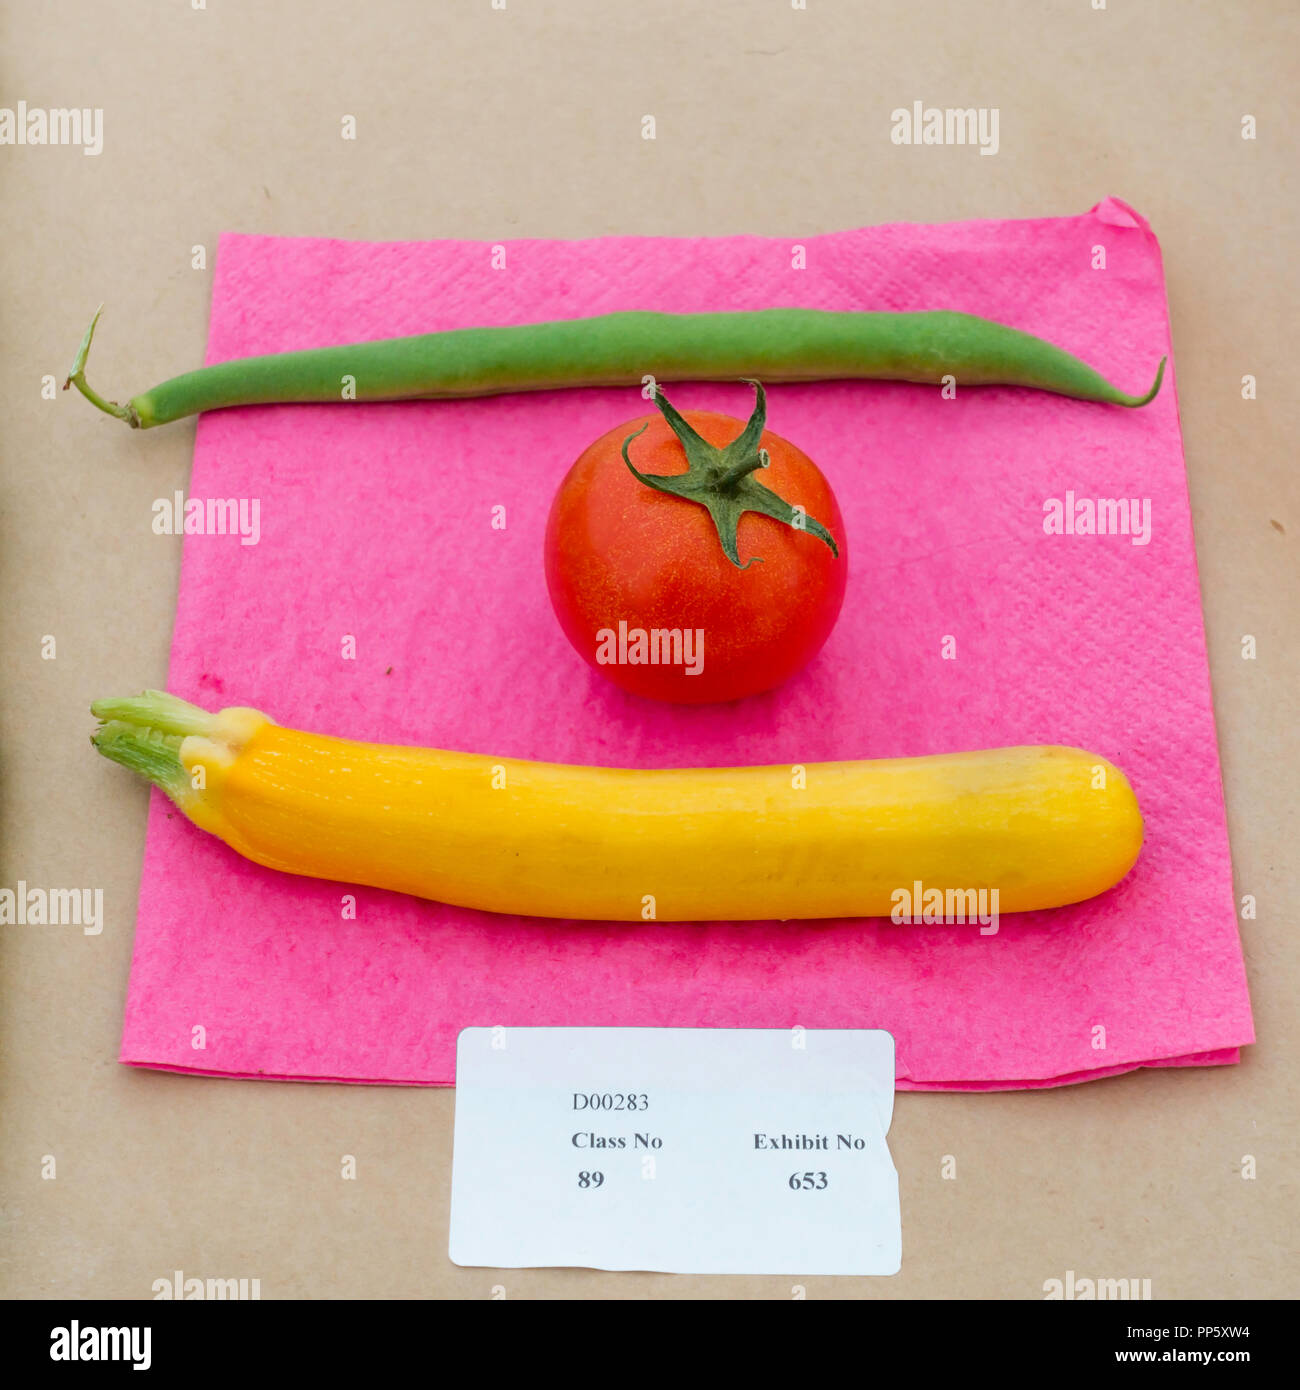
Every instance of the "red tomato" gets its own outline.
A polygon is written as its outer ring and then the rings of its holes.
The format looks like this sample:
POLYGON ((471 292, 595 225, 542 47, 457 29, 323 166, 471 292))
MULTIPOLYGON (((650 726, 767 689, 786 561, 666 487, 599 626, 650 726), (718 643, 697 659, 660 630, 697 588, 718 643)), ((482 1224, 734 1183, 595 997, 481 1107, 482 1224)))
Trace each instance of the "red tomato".
MULTIPOLYGON (((625 439, 646 427, 628 446, 632 463, 642 473, 673 475, 688 472, 686 451, 665 419, 659 413, 622 424, 591 444, 572 466, 553 501, 545 539, 545 575, 555 612, 572 645, 591 665, 627 692, 668 701, 694 703, 725 701, 771 689, 801 669, 821 648, 837 620, 845 593, 847 558, 843 521, 830 486, 817 466, 791 443, 765 430, 759 442, 771 464, 754 475, 764 486, 824 525, 837 543, 838 558, 821 537, 756 512, 744 512, 737 529, 739 562, 762 558, 742 569, 728 561, 710 512, 700 503, 655 490, 634 477, 620 454, 625 439)), ((739 436, 745 423, 720 413, 691 411, 684 417, 705 441, 721 447, 739 436)))

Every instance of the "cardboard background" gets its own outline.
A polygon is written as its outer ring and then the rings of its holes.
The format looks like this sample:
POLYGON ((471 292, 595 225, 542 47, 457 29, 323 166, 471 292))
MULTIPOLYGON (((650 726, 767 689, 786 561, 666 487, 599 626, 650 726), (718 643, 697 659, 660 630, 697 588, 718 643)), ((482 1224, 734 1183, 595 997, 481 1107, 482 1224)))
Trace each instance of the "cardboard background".
POLYGON ((1155 1297, 1296 1294, 1288 1216, 1296 1209, 1296 788, 1297 408, 1283 335, 1296 297, 1296 140, 1287 116, 1300 25, 1286 0, 1231 11, 1213 3, 932 3, 922 7, 812 0, 802 12, 779 0, 654 7, 612 0, 508 0, 508 6, 248 4, 93 5, 79 2, 0 19, 1 105, 103 107, 105 149, 96 159, 68 147, 0 147, 0 294, 4 307, 0 633, 0 883, 103 885, 108 926, 98 938, 67 928, 0 928, 0 1180, 5 1220, 0 1295, 146 1297, 170 1273, 260 1278, 263 1296, 486 1297, 497 1282, 513 1297, 790 1297, 790 1280, 457 1269, 445 1257, 453 1095, 447 1091, 231 1082, 132 1071, 116 1064, 147 798, 89 755, 87 702, 96 694, 163 682, 181 543, 149 532, 150 502, 187 485, 193 422, 133 435, 69 394, 42 400, 41 376, 63 377, 94 304, 107 300, 92 380, 108 394, 126 394, 202 360, 215 240, 221 230, 377 238, 763 233, 796 236, 875 222, 1078 213, 1109 193, 1140 207, 1163 244, 1238 895, 1255 894, 1259 918, 1242 925, 1259 1041, 1238 1068, 1154 1071, 1043 1093, 899 1096, 891 1139, 904 1204, 904 1270, 895 1280, 803 1280, 810 1297, 1030 1297, 1064 1274, 1151 1278, 1155 1297), (1000 108, 1001 151, 891 145, 889 112, 912 103, 1000 108), (341 1155, 357 1155, 358 1181, 339 1181, 341 1155), (1260 399, 1241 400, 1242 374, 1258 376, 1260 399), (342 115, 357 116, 358 140, 340 139, 342 115), (1244 113, 1257 117, 1258 140, 1239 138, 1244 113), (1241 660, 1242 634, 1257 638, 1258 659, 1241 660), (43 635, 57 636, 57 660, 40 659, 43 635), (193 246, 206 246, 209 270, 191 269, 193 246), (57 1180, 40 1179, 44 1154, 57 1157, 57 1180), (657 140, 640 139, 645 113, 656 115, 657 140), (942 1156, 956 1157, 956 1181, 940 1179, 942 1156))

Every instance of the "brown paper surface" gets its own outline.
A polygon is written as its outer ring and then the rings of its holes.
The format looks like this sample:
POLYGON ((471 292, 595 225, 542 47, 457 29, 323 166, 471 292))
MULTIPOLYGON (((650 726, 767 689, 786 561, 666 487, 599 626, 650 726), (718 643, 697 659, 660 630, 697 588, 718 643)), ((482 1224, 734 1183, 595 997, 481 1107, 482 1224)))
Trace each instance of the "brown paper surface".
POLYGON ((102 108, 103 150, 0 145, 3 609, 0 883, 102 885, 107 925, 99 937, 65 927, 0 927, 0 1180, 6 1217, 0 1295, 147 1298, 171 1274, 259 1279, 261 1296, 487 1298, 497 1284, 512 1298, 791 1298, 791 1279, 457 1269, 446 1258, 453 1092, 202 1080, 122 1068, 116 1060, 143 844, 145 792, 106 772, 86 746, 91 697, 164 684, 181 541, 149 532, 150 502, 186 486, 194 422, 133 434, 64 392, 47 400, 42 378, 63 379, 92 308, 106 300, 92 380, 124 395, 201 362, 217 233, 223 230, 375 239, 741 233, 806 235, 873 222, 1076 214, 1111 193, 1140 209, 1163 243, 1237 889, 1258 904, 1243 933, 1259 1040, 1238 1068, 1151 1071, 1044 1093, 900 1095, 890 1140, 901 1182, 905 1256, 895 1279, 802 1279, 810 1298, 1038 1298, 1053 1277, 1150 1278, 1154 1298, 1292 1296, 1297 1292, 1296 863, 1300 491, 1293 446, 1300 427, 1287 346, 1296 295, 1295 7, 1280 0, 1240 8, 1182 0, 897 4, 767 0, 653 6, 611 0, 480 0, 458 5, 187 4, 117 6, 72 1, 8 9, 2 106, 102 108), (999 108, 999 152, 892 144, 890 111, 914 103, 999 108))

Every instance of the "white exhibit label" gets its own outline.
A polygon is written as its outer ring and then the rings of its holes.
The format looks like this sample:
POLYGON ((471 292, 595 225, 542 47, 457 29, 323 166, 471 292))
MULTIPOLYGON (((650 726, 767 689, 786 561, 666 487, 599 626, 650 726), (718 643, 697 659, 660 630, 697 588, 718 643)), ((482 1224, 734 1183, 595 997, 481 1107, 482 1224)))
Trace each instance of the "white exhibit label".
POLYGON ((458 1265, 509 1268, 560 1266, 694 1273, 821 1275, 894 1275, 902 1262, 898 1180, 886 1142, 894 1096, 894 1043, 889 1033, 875 1030, 470 1027, 458 1037, 450 1257, 458 1265))

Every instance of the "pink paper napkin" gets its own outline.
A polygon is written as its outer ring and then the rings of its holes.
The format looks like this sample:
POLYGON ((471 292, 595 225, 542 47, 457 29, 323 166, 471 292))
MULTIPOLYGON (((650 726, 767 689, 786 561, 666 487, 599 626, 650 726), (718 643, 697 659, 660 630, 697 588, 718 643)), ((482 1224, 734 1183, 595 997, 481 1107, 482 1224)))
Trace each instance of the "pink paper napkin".
MULTIPOLYGON (((540 556, 549 502, 567 467, 593 438, 648 409, 636 389, 561 392, 458 402, 270 407, 212 413, 199 422, 190 497, 258 500, 260 536, 187 535, 168 688, 203 705, 250 704, 306 730, 552 761, 633 766, 815 762, 1039 742, 1083 745, 1127 770, 1146 816, 1147 840, 1136 868, 1113 892, 1071 909, 1002 918, 999 932, 869 922, 600 925, 501 917, 262 870, 196 829, 156 794, 152 805, 121 1061, 218 1075, 422 1084, 452 1083, 456 1032, 467 1024, 886 1028, 896 1037, 900 1088, 965 1090, 1049 1086, 1150 1066, 1232 1063, 1253 1035, 1236 920, 1172 366, 1156 402, 1137 412, 1009 388, 963 389, 950 401, 928 386, 866 382, 771 386, 768 425, 816 458, 838 492, 851 548, 849 591, 840 623, 818 660, 778 692, 725 707, 673 708, 619 694, 570 649, 549 609, 540 556), (1045 533, 1045 503, 1067 497, 1149 500, 1150 537, 1045 533)), ((503 248, 460 241, 384 244, 228 235, 221 239, 207 360, 462 326, 532 321, 635 308, 681 311, 801 306, 847 309, 954 308, 1003 320, 1074 350, 1126 390, 1144 390, 1170 343, 1159 246, 1142 217, 1111 199, 1081 217, 878 227, 803 239, 804 270, 787 238, 514 241, 503 248)), ((753 396, 744 384, 682 384, 674 404, 747 416, 753 396)))

